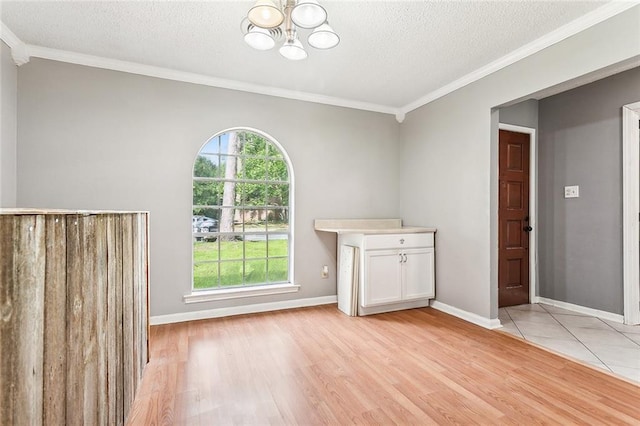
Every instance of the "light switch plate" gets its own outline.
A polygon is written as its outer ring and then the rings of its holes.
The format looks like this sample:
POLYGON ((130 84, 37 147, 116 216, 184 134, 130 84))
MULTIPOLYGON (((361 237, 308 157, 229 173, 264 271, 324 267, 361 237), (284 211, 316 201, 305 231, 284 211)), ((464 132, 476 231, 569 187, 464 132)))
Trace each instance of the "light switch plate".
POLYGON ((578 198, 579 196, 579 186, 575 185, 576 186, 565 186, 564 189, 564 198, 578 198))

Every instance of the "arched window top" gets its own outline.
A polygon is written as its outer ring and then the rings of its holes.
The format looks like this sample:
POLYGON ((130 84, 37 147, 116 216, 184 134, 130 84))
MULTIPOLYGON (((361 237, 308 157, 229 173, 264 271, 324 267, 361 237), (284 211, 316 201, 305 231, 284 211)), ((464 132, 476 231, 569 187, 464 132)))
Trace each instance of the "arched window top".
POLYGON ((263 284, 278 284, 291 282, 291 251, 292 169, 286 153, 273 139, 260 132, 247 129, 233 129, 214 136, 204 144, 194 162, 193 179, 192 233, 194 242, 193 253, 193 290, 205 290, 263 284))

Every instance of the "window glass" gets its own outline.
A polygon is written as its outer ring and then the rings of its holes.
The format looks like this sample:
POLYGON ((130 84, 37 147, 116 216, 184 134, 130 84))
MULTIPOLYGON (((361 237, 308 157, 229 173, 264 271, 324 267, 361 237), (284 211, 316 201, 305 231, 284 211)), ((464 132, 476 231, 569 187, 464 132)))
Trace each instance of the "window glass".
POLYGON ((230 287, 289 282, 291 231, 289 225, 291 208, 290 201, 290 168, 285 156, 277 145, 262 135, 249 131, 235 130, 216 136, 205 143, 194 162, 193 173, 192 229, 193 243, 193 290, 205 290, 230 287))

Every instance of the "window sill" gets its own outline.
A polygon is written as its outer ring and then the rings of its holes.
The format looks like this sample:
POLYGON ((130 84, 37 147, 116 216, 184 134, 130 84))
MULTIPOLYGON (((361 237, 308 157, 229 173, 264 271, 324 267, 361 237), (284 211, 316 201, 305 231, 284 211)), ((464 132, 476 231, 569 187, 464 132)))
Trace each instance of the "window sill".
POLYGON ((296 292, 300 289, 300 285, 289 283, 267 285, 217 290, 199 291, 193 291, 182 298, 186 304, 231 299, 278 294, 296 292))

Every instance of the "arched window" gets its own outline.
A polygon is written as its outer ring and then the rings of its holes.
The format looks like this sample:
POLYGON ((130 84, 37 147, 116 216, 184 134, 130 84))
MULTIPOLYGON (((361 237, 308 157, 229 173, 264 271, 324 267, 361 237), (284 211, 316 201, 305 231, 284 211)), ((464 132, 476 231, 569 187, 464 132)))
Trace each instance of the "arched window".
POLYGON ((290 163, 283 149, 266 135, 247 129, 235 129, 214 136, 203 145, 195 161, 193 171, 193 209, 192 224, 193 246, 193 290, 211 290, 224 288, 270 284, 290 283, 292 235, 291 231, 292 171, 290 163))

